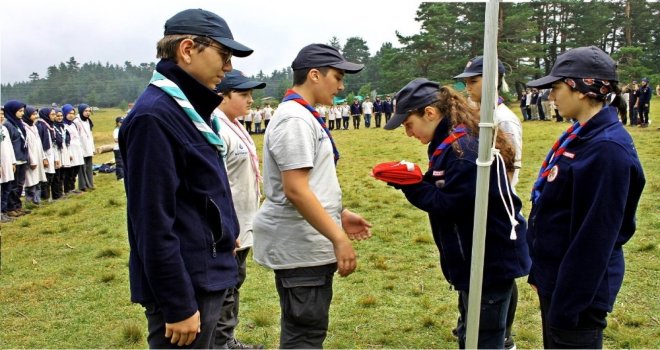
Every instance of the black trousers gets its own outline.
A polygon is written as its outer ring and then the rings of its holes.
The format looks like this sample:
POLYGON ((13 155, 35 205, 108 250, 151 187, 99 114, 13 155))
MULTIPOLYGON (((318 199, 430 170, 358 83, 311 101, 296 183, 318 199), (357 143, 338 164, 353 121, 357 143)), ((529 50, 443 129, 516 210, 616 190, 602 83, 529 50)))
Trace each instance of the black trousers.
POLYGON ((52 189, 53 185, 53 180, 55 177, 55 173, 46 173, 47 181, 48 182, 42 182, 41 185, 41 199, 43 200, 47 200, 51 198, 52 189))
POLYGON ((381 127, 382 113, 380 112, 375 112, 374 116, 375 122, 376 127, 379 128, 381 127))
POLYGON ((121 156, 121 154, 119 150, 113 150, 115 161, 115 168, 116 176, 117 180, 123 179, 124 177, 123 160, 121 156))
POLYGON ((587 309, 579 315, 578 325, 573 328, 558 328, 549 325, 548 313, 552 303, 551 299, 539 296, 541 311, 544 348, 549 349, 602 349, 603 331, 607 324, 606 320, 607 312, 605 311, 593 309, 587 309))
POLYGON ((323 348, 323 343, 326 337, 329 321, 329 310, 333 294, 332 287, 334 273, 338 266, 334 263, 328 265, 281 270, 275 270, 276 287, 279 295, 281 310, 281 325, 280 344, 279 349, 318 349, 323 348))
POLYGON ((359 129, 361 121, 361 115, 353 115, 353 125, 354 129, 359 129))
POLYGON ((75 185, 77 174, 78 176, 80 166, 71 166, 73 167, 63 168, 63 188, 65 193, 68 193, 75 189, 75 185))
POLYGON ((239 312, 240 292, 239 290, 246 278, 247 266, 246 261, 250 248, 235 252, 238 266, 238 284, 233 288, 229 288, 225 297, 216 327, 216 332, 214 340, 215 348, 222 349, 226 347, 228 342, 229 341, 234 338, 234 331, 239 322, 239 312))
POLYGON ((52 179, 51 185, 51 189, 50 189, 52 197, 53 200, 61 198, 63 195, 63 169, 65 168, 60 168, 55 170, 55 173, 52 179))
POLYGON ((170 339, 165 337, 165 318, 159 306, 155 303, 145 304, 145 313, 148 325, 148 335, 147 340, 150 348, 155 349, 168 349, 175 348, 182 349, 186 348, 197 349, 212 349, 216 328, 215 328, 227 290, 223 290, 218 292, 200 293, 196 297, 201 320, 201 333, 198 333, 194 342, 188 346, 184 346, 180 347, 170 343, 170 339))
POLYGON ((16 169, 14 173, 14 180, 9 182, 6 185, 8 190, 7 197, 7 211, 13 211, 22 208, 21 196, 25 182, 26 172, 29 166, 26 162, 23 164, 17 164, 16 169))

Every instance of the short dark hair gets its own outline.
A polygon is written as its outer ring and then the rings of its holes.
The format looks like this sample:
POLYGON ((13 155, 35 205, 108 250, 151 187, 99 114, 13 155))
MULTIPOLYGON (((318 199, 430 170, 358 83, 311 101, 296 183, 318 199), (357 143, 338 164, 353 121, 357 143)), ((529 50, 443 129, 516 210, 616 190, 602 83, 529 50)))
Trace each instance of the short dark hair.
POLYGON ((319 67, 317 68, 307 68, 299 70, 294 70, 293 73, 293 85, 296 86, 302 85, 306 82, 308 74, 312 69, 317 69, 324 76, 326 76, 331 67, 319 67))

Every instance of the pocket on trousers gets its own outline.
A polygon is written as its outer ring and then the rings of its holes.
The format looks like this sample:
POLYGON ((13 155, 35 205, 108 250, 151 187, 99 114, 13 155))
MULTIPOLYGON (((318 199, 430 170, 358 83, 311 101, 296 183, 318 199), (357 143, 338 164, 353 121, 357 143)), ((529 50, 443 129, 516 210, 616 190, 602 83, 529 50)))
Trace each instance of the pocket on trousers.
POLYGON ((597 348, 598 341, 602 333, 602 329, 573 329, 567 330, 554 327, 550 327, 550 336, 554 344, 559 347, 566 348, 581 348, 586 349, 597 348))
POLYGON ((280 278, 286 294, 286 298, 285 307, 283 311, 289 319, 294 320, 297 324, 311 325, 315 324, 328 318, 329 305, 331 297, 331 286, 327 286, 327 280, 326 276, 297 276, 280 278))

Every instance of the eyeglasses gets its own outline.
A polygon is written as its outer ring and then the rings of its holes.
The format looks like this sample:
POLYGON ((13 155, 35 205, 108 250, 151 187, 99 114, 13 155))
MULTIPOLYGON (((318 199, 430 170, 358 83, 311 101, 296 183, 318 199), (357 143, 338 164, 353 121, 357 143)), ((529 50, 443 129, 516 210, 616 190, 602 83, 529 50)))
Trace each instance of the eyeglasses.
POLYGON ((193 39, 193 41, 204 46, 212 47, 213 48, 224 58, 223 63, 223 65, 229 64, 233 56, 232 51, 219 46, 217 46, 211 43, 206 43, 196 39, 193 39))

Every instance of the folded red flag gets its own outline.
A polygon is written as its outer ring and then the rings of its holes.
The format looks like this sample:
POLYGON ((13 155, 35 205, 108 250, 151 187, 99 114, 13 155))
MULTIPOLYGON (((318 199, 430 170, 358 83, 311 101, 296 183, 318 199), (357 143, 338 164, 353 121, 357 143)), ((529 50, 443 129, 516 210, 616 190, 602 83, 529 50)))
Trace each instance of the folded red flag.
POLYGON ((422 181, 423 175, 419 166, 411 162, 402 161, 400 162, 386 162, 378 164, 372 170, 372 176, 379 180, 399 185, 409 185, 418 183, 422 181))

